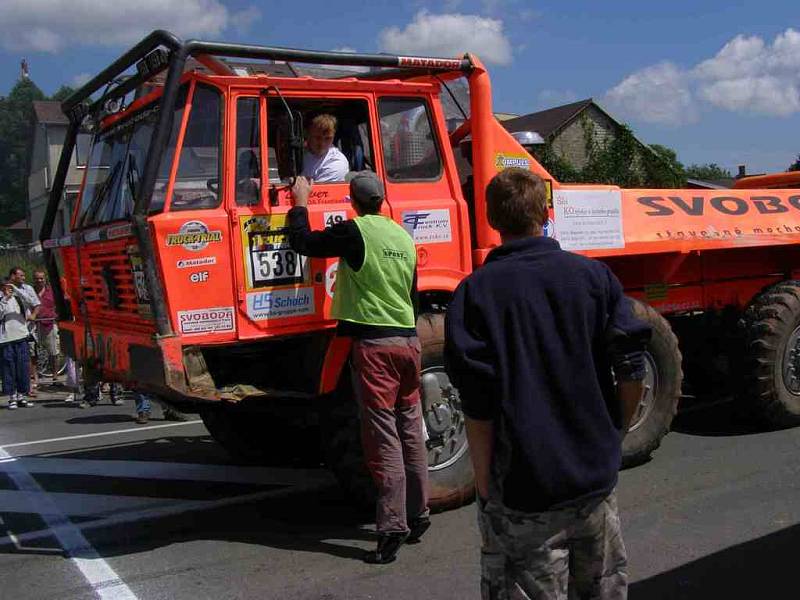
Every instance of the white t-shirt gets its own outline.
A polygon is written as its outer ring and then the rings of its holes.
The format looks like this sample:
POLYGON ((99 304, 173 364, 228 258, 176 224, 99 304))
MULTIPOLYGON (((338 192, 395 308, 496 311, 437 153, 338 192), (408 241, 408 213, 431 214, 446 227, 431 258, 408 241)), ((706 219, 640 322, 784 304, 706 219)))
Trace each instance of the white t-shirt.
POLYGON ((304 155, 302 175, 310 178, 315 182, 319 183, 332 182, 341 182, 345 181, 345 177, 349 170, 349 162, 343 153, 336 146, 331 146, 325 155, 318 156, 306 151, 304 155))
POLYGON ((28 338, 28 331, 26 314, 30 308, 27 304, 23 294, 21 292, 9 298, 3 296, 0 300, 0 344, 22 340, 28 338))

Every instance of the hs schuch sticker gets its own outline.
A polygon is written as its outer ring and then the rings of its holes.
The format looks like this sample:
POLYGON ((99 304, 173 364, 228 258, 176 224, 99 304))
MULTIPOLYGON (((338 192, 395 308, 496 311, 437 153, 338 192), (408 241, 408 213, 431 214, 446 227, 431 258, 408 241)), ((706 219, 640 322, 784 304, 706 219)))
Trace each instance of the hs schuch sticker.
POLYGON ((402 212, 402 222, 405 229, 411 236, 416 244, 444 243, 452 241, 450 214, 449 209, 431 209, 429 210, 406 211, 402 212))
POLYGON ((247 294, 247 313, 252 320, 257 321, 280 318, 296 317, 315 313, 314 287, 300 287, 298 288, 282 289, 267 291, 260 291, 247 294))

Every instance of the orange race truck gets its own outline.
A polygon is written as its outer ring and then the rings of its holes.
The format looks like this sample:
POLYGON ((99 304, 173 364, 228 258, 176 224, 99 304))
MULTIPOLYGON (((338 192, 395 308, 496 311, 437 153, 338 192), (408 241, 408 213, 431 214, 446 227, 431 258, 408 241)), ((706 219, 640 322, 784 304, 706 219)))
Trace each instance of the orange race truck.
MULTIPOLYGON (((511 166, 529 168, 545 179, 553 206, 546 233, 566 247, 609 263, 655 331, 648 353, 647 391, 624 445, 628 465, 647 459, 668 430, 682 392, 683 368, 693 389, 728 384, 772 426, 794 425, 800 414, 800 194, 797 190, 659 190, 559 184, 493 116, 489 74, 477 57, 436 58, 328 52, 183 40, 156 30, 62 103, 70 122, 42 232, 46 261, 58 302, 62 349, 83 363, 88 378, 116 381, 156 395, 180 409, 199 412, 212 437, 233 453, 256 460, 295 459, 320 452, 346 489, 356 495, 369 494, 348 383, 348 340, 337 338, 329 314, 338 261, 297 256, 287 245, 286 214, 291 205, 290 186, 303 161, 303 123, 320 111, 334 114, 340 123, 335 141, 354 170, 374 170, 386 185, 384 211, 410 232, 417 246, 421 311, 418 326, 423 346, 422 392, 433 504, 439 508, 461 504, 472 497, 472 475, 458 394, 442 368, 443 320, 449 297, 460 280, 480 265, 500 239, 487 223, 484 189, 494 173, 511 166), (87 131, 93 136, 84 179, 67 235, 52 234, 76 137, 87 131), (345 73, 321 69, 299 76, 290 64, 347 66, 345 73), (459 103, 453 89, 468 89, 468 101, 459 103), (445 112, 445 104, 462 112, 457 120, 445 112)), ((351 217, 346 182, 314 185, 309 208, 313 228, 351 217)))

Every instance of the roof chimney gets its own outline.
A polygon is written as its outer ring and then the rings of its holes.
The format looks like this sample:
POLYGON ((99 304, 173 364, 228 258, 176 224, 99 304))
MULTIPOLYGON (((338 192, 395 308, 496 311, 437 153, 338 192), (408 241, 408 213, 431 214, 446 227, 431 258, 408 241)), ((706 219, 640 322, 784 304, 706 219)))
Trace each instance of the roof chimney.
POLYGON ((746 176, 746 165, 738 165, 738 173, 737 178, 742 178, 746 176))

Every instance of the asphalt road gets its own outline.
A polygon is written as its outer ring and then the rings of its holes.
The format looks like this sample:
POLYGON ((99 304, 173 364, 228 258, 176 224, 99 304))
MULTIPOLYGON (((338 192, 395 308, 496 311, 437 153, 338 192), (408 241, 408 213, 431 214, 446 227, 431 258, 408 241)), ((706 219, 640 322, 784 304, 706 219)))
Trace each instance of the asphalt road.
MULTIPOLYGON (((133 423, 133 407, 103 405, 83 410, 65 405, 57 394, 40 399, 35 408, 0 413, 0 599, 80 598, 200 600, 205 599, 478 599, 478 541, 473 505, 435 516, 432 529, 420 545, 405 548, 392 566, 368 566, 359 560, 360 552, 374 544, 368 518, 352 510, 326 471, 319 469, 291 469, 237 465, 212 441, 200 422, 173 423, 163 421, 157 408, 148 427, 133 423)), ((800 429, 766 433, 748 432, 727 418, 725 406, 681 416, 651 463, 622 473, 619 486, 620 509, 630 560, 631 598, 653 599, 748 598, 797 598, 792 569, 800 539, 800 429)))

